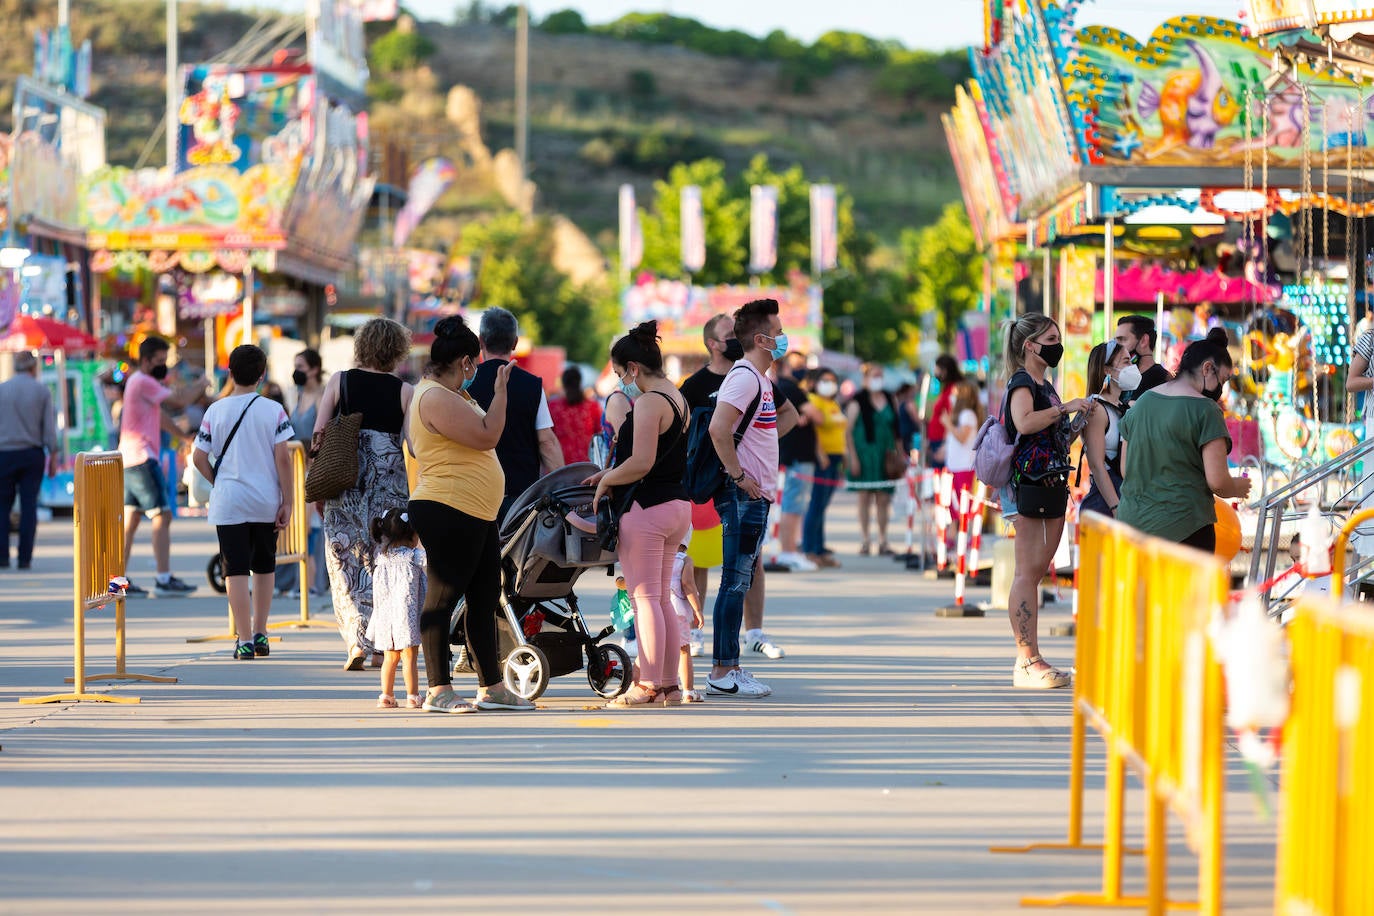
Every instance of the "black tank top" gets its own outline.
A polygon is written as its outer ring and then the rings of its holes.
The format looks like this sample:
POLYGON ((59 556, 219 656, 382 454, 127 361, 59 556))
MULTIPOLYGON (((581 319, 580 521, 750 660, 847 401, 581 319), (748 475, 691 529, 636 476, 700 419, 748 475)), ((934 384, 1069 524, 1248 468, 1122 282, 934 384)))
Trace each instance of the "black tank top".
POLYGON ((403 382, 394 375, 364 370, 352 369, 344 372, 341 381, 339 409, 351 413, 363 413, 362 428, 392 434, 401 434, 404 420, 401 396, 403 382))
MULTIPOLYGON (((658 436, 655 465, 638 483, 615 488, 615 500, 620 503, 629 487, 636 486, 633 502, 646 509, 675 500, 686 500, 687 496, 683 481, 686 466, 688 443, 684 429, 685 417, 674 401, 665 394, 658 392, 650 392, 641 397, 655 394, 668 400, 673 413, 673 423, 658 436)), ((633 454, 635 410, 631 408, 622 425, 618 435, 614 460, 615 465, 620 465, 633 454)))

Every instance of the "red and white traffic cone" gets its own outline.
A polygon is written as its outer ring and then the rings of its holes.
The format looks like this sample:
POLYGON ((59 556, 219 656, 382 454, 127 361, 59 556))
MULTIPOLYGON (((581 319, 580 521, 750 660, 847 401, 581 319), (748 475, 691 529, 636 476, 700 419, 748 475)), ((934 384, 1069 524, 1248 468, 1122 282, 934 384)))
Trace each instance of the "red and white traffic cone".
MULTIPOLYGON (((763 553, 763 557, 769 557, 769 548, 775 551, 780 549, 780 530, 781 498, 785 484, 786 476, 786 468, 780 468, 778 472, 776 498, 770 507, 769 530, 768 542, 763 553)), ((764 560, 764 571, 769 572, 790 572, 792 568, 778 562, 777 553, 772 553, 772 558, 764 560)))
POLYGON ((986 486, 980 481, 975 484, 972 501, 972 515, 970 526, 969 571, 976 584, 979 576, 979 559, 981 547, 981 540, 985 514, 987 506, 986 493, 986 486))
POLYGON ((984 613, 981 608, 965 605, 965 597, 969 550, 969 526, 970 508, 972 500, 970 491, 965 490, 960 493, 959 506, 959 521, 956 542, 956 569, 954 581, 954 604, 937 609, 936 615, 942 617, 981 617, 984 613))
POLYGON ((909 557, 913 554, 915 545, 915 521, 917 513, 918 501, 917 468, 913 465, 908 467, 905 477, 908 496, 906 518, 905 556, 909 557))
POLYGON ((936 573, 943 573, 948 565, 948 552, 946 542, 948 529, 952 521, 951 515, 953 500, 953 476, 951 472, 943 471, 938 481, 936 512, 936 573))

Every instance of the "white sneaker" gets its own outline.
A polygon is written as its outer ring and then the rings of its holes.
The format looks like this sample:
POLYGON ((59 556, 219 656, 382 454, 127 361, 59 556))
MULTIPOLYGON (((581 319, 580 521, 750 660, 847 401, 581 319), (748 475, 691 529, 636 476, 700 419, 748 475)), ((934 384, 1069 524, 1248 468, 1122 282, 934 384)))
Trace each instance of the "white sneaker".
POLYGON ((765 697, 771 694, 771 688, 755 679, 749 672, 737 668, 729 671, 719 679, 708 676, 707 682, 710 693, 743 698, 756 698, 765 697))
POLYGON ((703 629, 691 629, 689 636, 689 653, 691 657, 698 657, 703 655, 705 639, 703 629))
POLYGON ((742 647, 749 652, 761 655, 774 660, 783 658, 786 654, 782 648, 774 643, 768 635, 759 630, 752 630, 746 632, 741 641, 742 647))
POLYGON ((819 567, 800 553, 782 553, 776 559, 777 564, 787 567, 794 572, 812 572, 817 571, 819 567))

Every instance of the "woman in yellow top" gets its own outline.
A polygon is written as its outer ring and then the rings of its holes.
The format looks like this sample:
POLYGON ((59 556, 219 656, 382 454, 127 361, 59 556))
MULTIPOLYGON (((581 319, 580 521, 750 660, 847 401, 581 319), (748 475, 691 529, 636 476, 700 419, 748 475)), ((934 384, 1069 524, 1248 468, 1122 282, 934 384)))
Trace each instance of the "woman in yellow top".
POLYGON ((422 708, 430 712, 464 713, 482 709, 530 710, 535 706, 503 687, 495 623, 501 591, 498 515, 504 489, 504 475, 494 450, 505 427, 507 384, 513 361, 498 370, 493 401, 486 413, 465 393, 476 373, 480 350, 478 338, 459 317, 449 317, 437 324, 426 377, 416 388, 406 423, 406 434, 418 467, 418 481, 408 504, 409 520, 426 550, 427 591, 420 617, 421 640, 429 689, 422 708), (473 705, 455 695, 451 684, 450 619, 460 597, 466 599, 465 630, 468 651, 477 671, 480 689, 473 705))
POLYGON ((847 422, 844 412, 836 400, 839 390, 838 378, 832 370, 822 367, 813 371, 811 378, 809 399, 819 410, 823 418, 815 427, 817 446, 816 476, 809 505, 803 523, 802 549, 807 558, 818 565, 833 568, 841 565, 825 544, 825 515, 832 497, 840 483, 847 446, 846 441, 847 422))

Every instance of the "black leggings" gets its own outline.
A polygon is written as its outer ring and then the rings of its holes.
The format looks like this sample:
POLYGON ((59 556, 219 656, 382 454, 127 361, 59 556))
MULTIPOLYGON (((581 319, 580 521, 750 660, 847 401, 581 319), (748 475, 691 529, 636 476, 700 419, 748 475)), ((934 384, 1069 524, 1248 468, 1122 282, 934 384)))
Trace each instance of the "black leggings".
POLYGON ((1199 529, 1180 542, 1182 545, 1193 547, 1208 553, 1215 553, 1216 541, 1215 525, 1208 525, 1199 529))
POLYGON ((465 625, 466 643, 482 688, 498 684, 502 680, 495 619, 500 607, 501 571, 498 522, 477 519, 445 504, 423 500, 408 503, 408 516, 426 551, 427 592, 420 618, 421 642, 429 688, 451 685, 451 619, 460 597, 466 599, 465 625))

